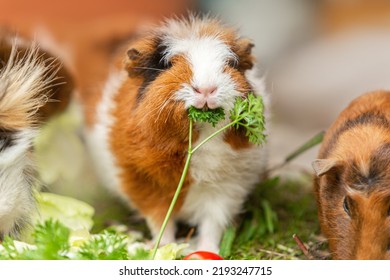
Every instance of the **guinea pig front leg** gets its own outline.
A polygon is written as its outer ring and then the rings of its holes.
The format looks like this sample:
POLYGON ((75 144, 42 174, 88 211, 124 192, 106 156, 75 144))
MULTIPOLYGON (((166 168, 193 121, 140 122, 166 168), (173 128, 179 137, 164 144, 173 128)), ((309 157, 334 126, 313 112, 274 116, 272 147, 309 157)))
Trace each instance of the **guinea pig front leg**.
MULTIPOLYGON (((146 221, 151 232, 153 240, 154 245, 157 241, 158 236, 160 232, 162 224, 164 219, 159 217, 160 218, 156 218, 156 216, 150 216, 146 218, 146 221)), ((175 221, 171 218, 168 222, 163 235, 160 242, 160 246, 163 246, 167 244, 175 242, 175 232, 176 230, 175 221)))
POLYGON ((219 245, 221 237, 226 226, 220 223, 220 221, 211 215, 204 217, 199 226, 199 239, 197 245, 197 250, 202 251, 209 251, 213 252, 218 253, 219 249, 219 245))
POLYGON ((215 252, 219 252, 219 245, 223 232, 231 221, 239 212, 244 199, 244 197, 241 192, 237 192, 237 185, 231 182, 221 182, 217 183, 210 183, 197 185, 190 189, 184 207, 187 215, 191 216, 190 221, 198 225, 199 234, 198 235, 197 250, 203 250, 215 252))

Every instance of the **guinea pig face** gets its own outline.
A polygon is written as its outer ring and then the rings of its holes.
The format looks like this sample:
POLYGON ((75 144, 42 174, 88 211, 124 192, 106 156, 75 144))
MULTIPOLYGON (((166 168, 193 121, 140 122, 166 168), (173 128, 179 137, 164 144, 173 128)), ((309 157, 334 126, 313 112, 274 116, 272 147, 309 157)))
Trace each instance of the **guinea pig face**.
POLYGON ((384 145, 371 158, 369 166, 365 168, 359 163, 355 162, 349 163, 330 160, 319 160, 323 163, 316 162, 327 170, 320 173, 317 179, 319 200, 319 216, 322 232, 328 237, 330 250, 334 259, 390 259, 390 145, 384 145))
POLYGON ((128 60, 126 66, 130 76, 141 77, 142 83, 139 98, 152 95, 156 98, 161 98, 161 101, 167 100, 184 104, 185 109, 191 106, 201 109, 214 109, 220 107, 228 110, 232 108, 236 97, 245 95, 253 89, 245 76, 245 72, 253 67, 253 58, 251 54, 252 44, 248 40, 239 38, 235 31, 222 26, 218 21, 210 19, 203 19, 191 18, 187 20, 170 20, 147 37, 136 41, 128 50, 128 60))

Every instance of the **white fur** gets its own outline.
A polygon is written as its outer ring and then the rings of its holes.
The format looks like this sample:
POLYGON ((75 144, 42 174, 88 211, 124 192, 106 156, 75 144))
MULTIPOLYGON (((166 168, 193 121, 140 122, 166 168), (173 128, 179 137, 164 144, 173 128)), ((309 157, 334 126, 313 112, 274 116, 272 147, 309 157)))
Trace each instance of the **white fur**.
POLYGON ((234 54, 227 45, 223 43, 220 39, 213 37, 202 37, 198 38, 194 37, 190 37, 182 40, 172 38, 170 41, 164 43, 168 45, 166 60, 171 58, 169 57, 179 54, 184 54, 190 63, 193 74, 191 85, 194 87, 201 88, 215 86, 224 86, 229 78, 227 74, 223 73, 224 67, 229 59, 236 59, 234 54))
POLYGON ((28 152, 31 146, 32 141, 36 134, 36 130, 26 129, 15 135, 16 140, 14 145, 6 149, 0 153, 0 233, 4 235, 15 234, 15 225, 20 227, 29 222, 29 218, 35 209, 35 202, 33 196, 33 184, 34 180, 30 176, 29 172, 33 169, 32 162, 29 156, 28 152))
MULTIPOLYGON (((183 218, 191 223, 200 225, 200 234, 199 249, 204 249, 217 251, 222 232, 235 215, 239 213, 246 197, 251 190, 255 183, 259 181, 261 174, 264 170, 266 160, 263 149, 259 147, 250 148, 238 151, 234 151, 228 144, 223 141, 223 135, 218 135, 201 148, 194 153, 191 163, 190 170, 194 183, 191 187, 187 195, 179 217, 183 218)), ((198 142, 210 135, 215 129, 208 125, 202 131, 198 142)))
POLYGON ((96 121, 93 127, 85 130, 86 139, 96 172, 106 187, 115 194, 120 196, 124 195, 120 191, 119 171, 109 145, 109 138, 108 138, 113 121, 111 113, 114 106, 113 99, 119 88, 127 77, 126 71, 120 72, 112 70, 104 87, 101 100, 97 107, 96 121))
MULTIPOLYGON (((169 220, 167 224, 163 235, 160 241, 160 245, 163 246, 167 244, 175 242, 175 235, 176 227, 174 217, 173 218, 169 220)), ((156 223, 150 219, 146 218, 147 224, 150 230, 154 240, 152 241, 156 242, 159 233, 161 228, 160 226, 156 226, 156 223)))
POLYGON ((190 38, 181 41, 169 43, 175 45, 168 48, 168 56, 179 54, 183 54, 189 60, 193 74, 192 81, 188 84, 184 84, 182 89, 176 93, 176 99, 185 102, 185 107, 188 108, 191 106, 202 108, 205 101, 210 108, 222 107, 226 110, 230 110, 233 106, 235 98, 240 95, 235 84, 227 73, 224 72, 224 67, 229 59, 236 59, 228 46, 219 39, 211 37, 202 37, 200 38, 190 38), (209 88, 216 87, 216 93, 206 97, 195 92, 194 88, 209 88))

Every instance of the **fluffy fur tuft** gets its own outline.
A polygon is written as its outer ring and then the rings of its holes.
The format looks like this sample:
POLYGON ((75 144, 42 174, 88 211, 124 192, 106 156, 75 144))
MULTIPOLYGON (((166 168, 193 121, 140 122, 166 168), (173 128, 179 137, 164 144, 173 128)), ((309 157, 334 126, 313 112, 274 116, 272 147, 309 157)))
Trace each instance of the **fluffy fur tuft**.
POLYGON ((21 57, 18 53, 17 47, 13 46, 10 56, 4 67, 0 70, 0 126, 4 129, 20 129, 33 126, 37 121, 37 112, 48 100, 49 85, 54 82, 55 74, 50 76, 45 76, 51 66, 46 64, 40 57, 37 46, 33 46, 26 54, 21 57), (41 94, 46 91, 48 94, 41 94))

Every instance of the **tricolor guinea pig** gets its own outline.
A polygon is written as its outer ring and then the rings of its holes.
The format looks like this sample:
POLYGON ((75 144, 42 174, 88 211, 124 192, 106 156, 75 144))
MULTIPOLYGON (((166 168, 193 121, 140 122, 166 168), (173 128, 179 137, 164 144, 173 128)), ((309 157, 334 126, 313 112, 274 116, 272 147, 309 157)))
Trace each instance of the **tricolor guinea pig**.
MULTIPOLYGON (((94 113, 85 117, 90 121, 86 130, 86 139, 99 175, 107 187, 122 197, 145 218, 154 238, 158 233, 177 187, 186 158, 189 138, 189 122, 187 109, 191 106, 201 109, 223 108, 227 116, 216 128, 207 123, 195 123, 193 138, 194 146, 229 121, 228 114, 237 97, 245 98, 249 92, 263 96, 266 105, 269 96, 265 95, 263 81, 255 76, 254 58, 251 53, 253 45, 250 40, 240 37, 234 29, 225 26, 215 19, 191 17, 180 19, 171 19, 148 31, 134 36, 114 58, 104 87, 96 94, 99 101, 92 110, 89 103, 83 103, 84 111, 94 113)), ((244 201, 253 187, 260 179, 266 165, 265 148, 252 145, 243 131, 232 129, 214 138, 194 154, 186 181, 162 240, 164 244, 175 241, 175 222, 181 220, 198 227, 198 249, 218 251, 221 236, 225 228, 241 210, 244 201)), ((81 102, 85 101, 81 93, 81 102)))
POLYGON ((326 134, 317 159, 313 164, 314 169, 318 177, 314 179, 314 188, 317 199, 319 219, 322 231, 328 239, 330 251, 334 259, 390 259, 390 102, 390 92, 379 91, 364 95, 356 99, 342 112, 326 134))
POLYGON ((32 148, 33 140, 39 130, 39 125, 54 114, 64 110, 70 99, 72 80, 67 72, 53 56, 38 48, 36 44, 16 36, 5 30, 0 30, 0 240, 6 235, 17 237, 21 229, 29 223, 30 219, 36 208, 33 192, 37 185, 32 155, 32 148))

